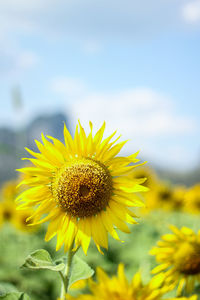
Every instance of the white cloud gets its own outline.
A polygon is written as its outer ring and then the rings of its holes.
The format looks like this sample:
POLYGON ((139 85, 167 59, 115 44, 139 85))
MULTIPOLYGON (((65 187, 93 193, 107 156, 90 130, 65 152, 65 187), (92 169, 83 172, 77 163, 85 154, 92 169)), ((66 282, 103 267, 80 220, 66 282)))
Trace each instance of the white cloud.
POLYGON ((87 93, 87 89, 84 83, 81 80, 74 78, 60 77, 53 80, 52 80, 51 84, 51 88, 53 91, 65 96, 70 97, 77 97, 86 93, 87 93))
POLYGON ((200 0, 196 0, 185 4, 183 7, 182 12, 183 17, 186 22, 189 23, 193 24, 194 23, 200 22, 200 0))
MULTIPOLYGON (((168 167, 176 165, 184 167, 191 162, 186 156, 183 163, 183 159, 184 154, 188 153, 187 149, 184 149, 183 140, 185 141, 189 136, 197 131, 197 124, 191 117, 181 115, 177 110, 172 99, 154 90, 146 88, 138 88, 126 90, 118 92, 117 91, 104 93, 95 92, 88 88, 83 89, 83 82, 81 82, 81 89, 84 93, 79 95, 75 92, 80 88, 77 81, 77 87, 75 87, 75 81, 73 78, 73 84, 74 96, 68 88, 64 89, 65 79, 61 80, 60 90, 59 88, 59 81, 57 78, 57 88, 53 87, 54 92, 62 92, 64 103, 66 103, 66 109, 72 112, 74 126, 79 118, 85 127, 88 128, 88 120, 93 121, 96 129, 106 120, 107 126, 107 135, 118 128, 118 134, 122 134, 124 139, 131 139, 126 148, 129 152, 136 151, 141 147, 143 155, 153 161, 158 161, 168 167), (178 149, 181 149, 181 155, 178 156, 178 149)), ((66 78, 67 85, 70 84, 69 78, 66 78)))
POLYGON ((142 136, 145 138, 167 135, 173 135, 190 133, 195 127, 194 121, 186 117, 176 114, 170 99, 150 89, 143 88, 139 89, 134 89, 118 93, 102 94, 93 93, 89 94, 77 101, 72 103, 72 108, 76 117, 84 121, 94 120, 99 124, 105 119, 112 129, 119 127, 121 132, 126 136, 138 137, 142 136))
POLYGON ((30 51, 24 51, 20 53, 19 54, 16 59, 16 67, 20 69, 25 69, 34 67, 38 62, 38 58, 36 54, 30 51))
POLYGON ((28 50, 25 50, 20 47, 15 42, 11 42, 4 38, 0 38, 0 42, 2 46, 0 50, 0 63, 1 67, 0 74, 4 76, 2 77, 8 81, 16 81, 18 82, 20 75, 36 66, 39 60, 37 54, 32 51, 28 50))
POLYGON ((86 41, 83 45, 83 49, 86 53, 91 54, 95 54, 101 52, 103 48, 102 44, 94 40, 89 40, 91 41, 86 41))

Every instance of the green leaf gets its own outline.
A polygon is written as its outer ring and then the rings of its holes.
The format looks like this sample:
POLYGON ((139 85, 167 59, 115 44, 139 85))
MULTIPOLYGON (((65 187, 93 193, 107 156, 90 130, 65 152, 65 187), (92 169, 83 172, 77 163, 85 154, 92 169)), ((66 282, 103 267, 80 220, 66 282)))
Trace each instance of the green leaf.
POLYGON ((30 269, 48 269, 54 271, 61 271, 64 269, 65 265, 64 263, 55 264, 52 259, 50 255, 47 251, 43 249, 39 249, 30 254, 26 259, 24 265, 23 263, 22 267, 30 269))
POLYGON ((1 295, 0 298, 2 300, 30 300, 29 296, 26 294, 19 292, 11 292, 4 295, 1 295))
POLYGON ((17 292, 17 288, 13 285, 9 283, 5 282, 1 282, 0 285, 0 296, 2 296, 8 293, 13 292, 17 292))
POLYGON ((72 269, 71 274, 69 281, 69 288, 74 283, 82 279, 86 279, 92 277, 94 273, 94 271, 87 263, 77 256, 75 255, 73 259, 72 265, 72 269))

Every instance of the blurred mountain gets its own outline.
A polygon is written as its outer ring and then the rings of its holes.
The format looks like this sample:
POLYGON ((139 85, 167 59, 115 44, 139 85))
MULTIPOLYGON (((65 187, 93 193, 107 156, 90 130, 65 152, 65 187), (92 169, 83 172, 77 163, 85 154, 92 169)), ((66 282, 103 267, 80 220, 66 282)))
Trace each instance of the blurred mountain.
POLYGON ((49 135, 57 138, 63 142, 63 126, 65 122, 70 131, 70 127, 68 119, 63 113, 57 113, 59 114, 47 115, 43 115, 38 117, 29 123, 28 126, 17 131, 11 129, 5 128, 0 128, 0 183, 13 178, 16 177, 16 173, 15 169, 20 167, 22 164, 21 158, 27 156, 27 152, 24 150, 24 146, 36 151, 37 148, 34 141, 36 139, 41 141, 41 133, 42 131, 45 135, 49 135))
POLYGON ((56 115, 48 116, 41 116, 34 120, 27 126, 26 133, 26 143, 31 149, 36 150, 37 148, 35 143, 34 140, 41 140, 41 133, 44 133, 44 135, 49 135, 54 137, 58 139, 63 142, 64 140, 63 135, 63 131, 64 121, 69 129, 69 125, 68 123, 65 115, 61 114, 54 114, 56 115))
POLYGON ((159 177, 163 180, 168 181, 174 184, 189 186, 191 186, 196 183, 199 183, 200 181, 200 167, 197 167, 197 168, 191 171, 183 172, 167 171, 163 169, 157 168, 156 170, 159 177))

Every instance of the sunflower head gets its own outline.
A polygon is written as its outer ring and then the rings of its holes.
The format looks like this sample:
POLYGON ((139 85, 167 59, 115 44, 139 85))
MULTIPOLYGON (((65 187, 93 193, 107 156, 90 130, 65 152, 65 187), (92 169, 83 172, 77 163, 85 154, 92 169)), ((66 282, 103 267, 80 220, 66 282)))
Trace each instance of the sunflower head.
POLYGON ((157 176, 154 171, 150 168, 145 166, 140 167, 142 168, 135 169, 132 175, 133 175, 133 178, 137 179, 146 178, 145 183, 144 181, 143 185, 150 189, 154 189, 155 185, 156 187, 157 181, 158 181, 157 176))
POLYGON ((17 186, 18 182, 15 180, 12 180, 5 182, 3 185, 1 190, 3 201, 14 201, 17 195, 17 186))
POLYGON ((119 137, 114 140, 115 132, 110 136, 104 139, 103 138, 105 127, 105 122, 95 135, 93 132, 93 126, 90 122, 90 131, 87 136, 79 121, 73 139, 64 125, 64 133, 65 145, 58 140, 52 137, 45 138, 42 133, 42 142, 35 141, 40 152, 36 153, 27 148, 27 150, 34 158, 27 158, 32 164, 31 166, 18 170, 25 174, 24 178, 21 183, 30 187, 18 196, 17 201, 19 204, 19 209, 29 209, 35 206, 35 211, 31 217, 32 224, 36 224, 48 221, 50 222, 45 239, 48 240, 57 234, 57 251, 64 243, 66 252, 75 240, 75 247, 81 246, 86 254, 91 238, 93 239, 99 251, 101 252, 100 246, 108 248, 107 233, 108 231, 114 238, 119 240, 115 227, 125 232, 129 232, 129 229, 125 222, 133 224, 137 222, 132 218, 136 215, 132 212, 132 207, 144 205, 137 193, 148 189, 141 185, 146 179, 134 179, 131 175, 138 164, 137 153, 126 157, 117 155, 126 142, 121 142, 117 143, 119 137))
POLYGON ((151 255, 156 255, 157 261, 162 264, 153 269, 152 273, 158 273, 165 270, 165 283, 173 282, 174 287, 178 285, 177 293, 180 294, 183 288, 186 288, 187 292, 191 292, 194 288, 195 281, 199 281, 200 277, 200 232, 196 235, 190 228, 184 227, 179 230, 179 229, 174 226, 170 226, 174 234, 167 234, 162 237, 162 241, 158 242, 158 247, 154 247, 151 251, 151 255))
POLYGON ((167 210, 171 209, 171 205, 173 194, 172 188, 164 183, 162 182, 157 181, 157 182, 151 190, 145 195, 147 211, 149 211, 163 209, 167 210))
POLYGON ((198 184, 188 189, 188 190, 185 194, 185 208, 186 212, 188 212, 198 214, 200 213, 200 184, 198 184))
POLYGON ((13 224, 16 228, 18 230, 23 232, 30 233, 35 232, 36 229, 38 229, 37 226, 28 226, 30 223, 29 219, 31 215, 32 213, 33 215, 33 210, 29 210, 31 209, 27 210, 20 210, 16 211, 13 222, 13 224))
POLYGON ((110 173, 107 167, 100 162, 93 160, 89 158, 83 158, 72 161, 62 167, 56 175, 53 183, 52 184, 52 192, 54 197, 61 209, 65 211, 70 215, 81 218, 82 217, 89 217, 98 213, 105 209, 112 195, 113 190, 112 183, 112 178, 110 173))
POLYGON ((157 191, 158 195, 157 195, 159 199, 160 202, 164 204, 166 203, 170 203, 168 202, 171 201, 173 195, 173 191, 172 190, 169 186, 165 185, 160 185, 157 191))
POLYGON ((157 209, 160 209, 168 211, 174 210, 179 211, 183 209, 184 205, 184 201, 186 189, 182 186, 171 186, 163 182, 158 181, 150 191, 146 195, 146 202, 147 208, 149 211, 157 209))
POLYGON ((163 287, 165 288, 161 287, 162 280, 161 279, 162 275, 157 276, 151 279, 148 284, 143 284, 140 273, 139 272, 135 274, 131 281, 127 280, 124 270, 124 265, 119 263, 117 275, 110 277, 100 268, 98 267, 96 272, 97 276, 97 282, 90 279, 89 284, 90 290, 90 294, 82 295, 76 298, 71 299, 84 300, 111 300, 109 299, 116 300, 160 300, 163 294, 167 292, 169 288, 163 287))
POLYGON ((173 193, 173 197, 172 208, 175 210, 182 210, 184 208, 185 202, 185 198, 186 188, 183 186, 175 186, 174 189, 173 193))
POLYGON ((2 201, 0 204, 0 209, 2 217, 2 221, 5 223, 6 222, 10 222, 12 223, 14 219, 16 212, 16 207, 14 202, 12 201, 2 201))

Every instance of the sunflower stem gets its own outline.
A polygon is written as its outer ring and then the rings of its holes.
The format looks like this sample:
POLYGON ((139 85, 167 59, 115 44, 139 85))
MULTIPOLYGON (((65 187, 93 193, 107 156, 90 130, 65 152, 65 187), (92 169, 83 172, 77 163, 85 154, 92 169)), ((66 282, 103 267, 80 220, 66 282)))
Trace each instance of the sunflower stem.
POLYGON ((62 281, 61 286, 61 293, 60 298, 61 300, 65 300, 66 298, 65 296, 68 291, 69 283, 69 278, 70 280, 72 265, 73 257, 75 254, 77 252, 72 250, 74 246, 74 242, 73 242, 70 247, 68 251, 67 262, 65 268, 63 272, 59 272, 62 281))

